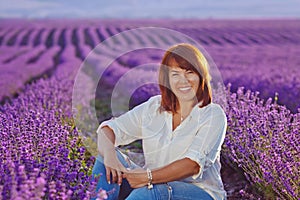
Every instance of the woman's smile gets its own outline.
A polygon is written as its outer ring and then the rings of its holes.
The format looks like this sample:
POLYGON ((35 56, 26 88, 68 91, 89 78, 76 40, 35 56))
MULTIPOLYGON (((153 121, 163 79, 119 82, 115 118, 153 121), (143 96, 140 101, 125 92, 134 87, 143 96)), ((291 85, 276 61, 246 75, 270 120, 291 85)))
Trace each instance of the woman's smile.
POLYGON ((190 91, 192 88, 191 86, 186 86, 188 87, 179 87, 179 90, 185 93, 190 91))

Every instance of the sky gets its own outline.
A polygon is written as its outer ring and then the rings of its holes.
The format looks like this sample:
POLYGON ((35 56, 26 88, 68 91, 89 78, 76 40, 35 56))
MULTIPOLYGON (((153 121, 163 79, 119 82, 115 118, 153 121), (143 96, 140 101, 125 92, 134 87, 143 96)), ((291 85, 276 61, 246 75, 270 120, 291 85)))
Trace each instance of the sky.
POLYGON ((181 19, 190 18, 198 18, 202 19, 213 18, 230 18, 234 19, 251 18, 300 18, 300 0, 85 0, 87 1, 79 0, 0 0, 0 18, 113 18, 111 19, 120 18, 177 18, 181 19))

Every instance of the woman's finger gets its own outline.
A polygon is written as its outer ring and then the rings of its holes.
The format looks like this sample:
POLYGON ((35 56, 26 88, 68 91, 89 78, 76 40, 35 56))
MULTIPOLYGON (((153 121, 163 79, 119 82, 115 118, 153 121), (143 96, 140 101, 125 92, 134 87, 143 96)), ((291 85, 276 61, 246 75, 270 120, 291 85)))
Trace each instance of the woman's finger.
POLYGON ((122 181, 122 175, 121 171, 117 171, 118 179, 118 184, 121 185, 122 181))
POLYGON ((111 169, 112 181, 112 183, 117 183, 118 177, 117 171, 113 169, 111 169))
POLYGON ((110 184, 111 182, 110 178, 111 172, 111 168, 110 168, 106 166, 106 178, 108 183, 110 184))

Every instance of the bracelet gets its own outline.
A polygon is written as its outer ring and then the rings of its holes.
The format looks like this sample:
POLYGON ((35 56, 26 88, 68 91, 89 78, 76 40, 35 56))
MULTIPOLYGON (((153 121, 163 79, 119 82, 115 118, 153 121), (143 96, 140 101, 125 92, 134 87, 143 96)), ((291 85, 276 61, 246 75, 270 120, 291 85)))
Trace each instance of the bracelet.
POLYGON ((148 184, 147 182, 148 188, 149 190, 153 188, 152 179, 153 181, 152 173, 150 169, 148 167, 147 170, 148 184))

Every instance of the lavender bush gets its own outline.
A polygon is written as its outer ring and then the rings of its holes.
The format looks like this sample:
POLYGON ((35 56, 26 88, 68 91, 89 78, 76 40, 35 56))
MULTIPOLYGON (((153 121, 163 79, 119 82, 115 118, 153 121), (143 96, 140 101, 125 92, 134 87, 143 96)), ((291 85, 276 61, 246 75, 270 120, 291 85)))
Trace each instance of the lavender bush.
POLYGON ((96 181, 91 178, 91 169, 95 158, 90 155, 82 144, 79 134, 72 121, 70 110, 71 93, 72 83, 70 80, 58 80, 54 77, 48 80, 40 80, 34 84, 28 85, 23 93, 9 104, 7 103, 0 107, 0 116, 1 120, 0 129, 1 140, 0 151, 0 198, 5 199, 88 199, 93 193, 96 181))
POLYGON ((299 132, 300 122, 300 112, 293 114, 285 107, 277 104, 277 98, 273 103, 271 98, 265 101, 258 97, 258 92, 244 91, 244 88, 239 88, 236 94, 229 92, 230 88, 228 86, 228 107, 227 111, 228 123, 228 128, 223 149, 226 158, 236 163, 238 167, 242 168, 249 181, 253 183, 264 196, 267 199, 297 199, 300 197, 299 188, 300 183, 298 178, 300 175, 299 171, 300 163, 299 154, 300 150, 299 146, 300 138, 299 132))

